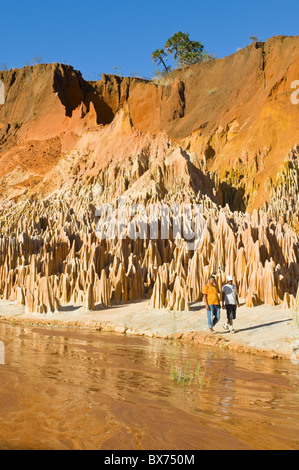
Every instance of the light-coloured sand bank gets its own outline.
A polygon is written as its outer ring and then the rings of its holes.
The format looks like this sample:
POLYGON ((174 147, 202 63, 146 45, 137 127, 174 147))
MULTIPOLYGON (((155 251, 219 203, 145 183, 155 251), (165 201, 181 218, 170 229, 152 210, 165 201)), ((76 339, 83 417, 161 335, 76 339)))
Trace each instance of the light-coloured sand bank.
POLYGON ((15 302, 0 301, 0 320, 19 324, 62 327, 76 327, 94 330, 110 331, 120 334, 142 335, 151 337, 170 338, 218 347, 224 349, 247 352, 274 358, 292 358, 294 342, 299 340, 299 331, 295 319, 295 312, 288 310, 283 310, 279 307, 262 306, 254 308, 248 308, 244 306, 238 309, 237 319, 235 323, 236 334, 232 334, 223 330, 223 325, 226 319, 226 312, 221 309, 221 320, 215 328, 215 335, 209 333, 204 305, 199 303, 192 304, 189 312, 171 312, 167 310, 154 310, 149 307, 148 301, 135 302, 127 305, 116 306, 108 309, 89 312, 85 312, 82 307, 64 306, 59 313, 43 314, 27 314, 24 307, 17 306, 15 302))

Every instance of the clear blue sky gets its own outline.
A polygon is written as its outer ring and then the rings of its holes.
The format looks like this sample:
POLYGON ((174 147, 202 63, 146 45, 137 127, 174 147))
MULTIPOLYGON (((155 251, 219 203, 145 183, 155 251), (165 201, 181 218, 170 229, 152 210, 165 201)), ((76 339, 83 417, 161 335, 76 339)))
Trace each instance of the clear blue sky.
POLYGON ((0 4, 0 63, 6 63, 8 68, 24 66, 26 62, 31 63, 34 56, 42 56, 42 62, 66 62, 82 72, 84 78, 88 80, 98 79, 100 73, 114 73, 113 67, 120 67, 122 75, 135 74, 151 78, 155 67, 151 60, 151 51, 163 46, 166 40, 179 30, 189 33, 191 39, 201 41, 209 52, 214 53, 219 58, 233 53, 249 44, 249 36, 253 34, 263 40, 276 35, 299 35, 299 0, 250 0, 246 2, 242 0, 217 0, 213 2, 197 0, 185 1, 133 1, 59 0, 44 1, 16 0, 0 4))

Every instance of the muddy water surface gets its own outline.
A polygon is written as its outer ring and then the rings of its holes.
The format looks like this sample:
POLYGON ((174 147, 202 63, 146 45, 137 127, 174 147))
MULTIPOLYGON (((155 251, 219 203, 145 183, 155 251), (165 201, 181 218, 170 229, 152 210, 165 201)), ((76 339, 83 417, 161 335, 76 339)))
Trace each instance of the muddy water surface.
POLYGON ((146 450, 243 449, 299 449, 299 368, 286 361, 275 361, 250 356, 193 347, 161 340, 75 330, 22 327, 0 322, 0 339, 5 345, 5 364, 0 366, 0 449, 105 449, 146 450), (180 371, 193 381, 176 384, 173 380, 180 371))

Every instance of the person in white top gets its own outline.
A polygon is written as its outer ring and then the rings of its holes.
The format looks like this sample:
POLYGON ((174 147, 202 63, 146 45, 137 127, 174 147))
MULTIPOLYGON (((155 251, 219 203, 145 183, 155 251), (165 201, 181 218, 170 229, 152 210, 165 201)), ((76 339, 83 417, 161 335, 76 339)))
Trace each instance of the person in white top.
POLYGON ((230 330, 231 333, 236 333, 233 326, 233 322, 236 318, 236 314, 237 306, 240 307, 236 286, 233 283, 234 278, 231 275, 227 277, 227 283, 223 286, 222 291, 222 308, 226 308, 227 314, 227 322, 223 326, 225 330, 230 330))

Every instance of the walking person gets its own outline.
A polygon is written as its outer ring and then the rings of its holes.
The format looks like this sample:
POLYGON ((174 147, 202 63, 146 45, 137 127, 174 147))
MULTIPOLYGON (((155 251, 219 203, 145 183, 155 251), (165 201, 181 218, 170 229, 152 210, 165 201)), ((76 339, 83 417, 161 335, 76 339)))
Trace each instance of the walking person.
POLYGON ((219 290, 216 284, 215 276, 210 276, 206 285, 203 290, 203 294, 204 294, 203 298, 206 306, 208 322, 208 325, 211 332, 214 333, 214 329, 215 325, 219 322, 220 318, 220 305, 219 290))
POLYGON ((230 274, 227 278, 227 283, 223 286, 222 291, 222 308, 226 308, 227 316, 227 321, 223 326, 226 331, 230 330, 229 331, 234 334, 235 332, 233 322, 236 318, 237 307, 240 307, 236 286, 233 283, 234 278, 230 274))

